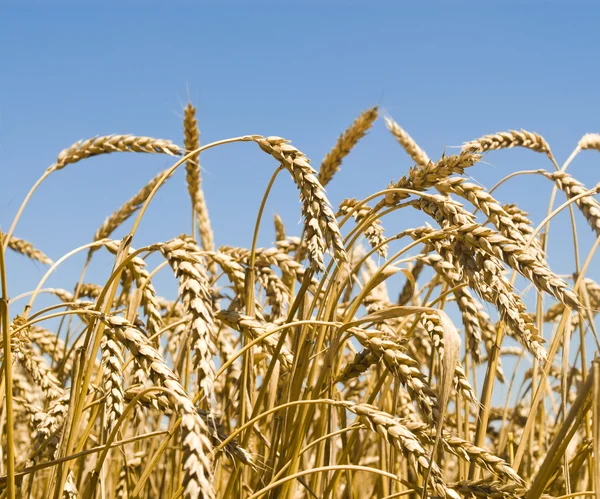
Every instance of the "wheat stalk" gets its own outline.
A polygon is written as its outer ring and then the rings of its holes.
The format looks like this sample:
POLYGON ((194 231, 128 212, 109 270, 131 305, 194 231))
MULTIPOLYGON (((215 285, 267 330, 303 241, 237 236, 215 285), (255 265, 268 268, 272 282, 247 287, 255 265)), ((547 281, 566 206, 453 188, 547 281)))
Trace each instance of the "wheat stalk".
MULTIPOLYGON (((111 234, 134 214, 143 204, 159 182, 161 182, 167 173, 167 171, 162 171, 154 177, 136 194, 111 215, 107 217, 101 226, 94 235, 93 241, 98 241, 110 237, 111 234)), ((90 254, 97 249, 98 248, 90 248, 90 254)))

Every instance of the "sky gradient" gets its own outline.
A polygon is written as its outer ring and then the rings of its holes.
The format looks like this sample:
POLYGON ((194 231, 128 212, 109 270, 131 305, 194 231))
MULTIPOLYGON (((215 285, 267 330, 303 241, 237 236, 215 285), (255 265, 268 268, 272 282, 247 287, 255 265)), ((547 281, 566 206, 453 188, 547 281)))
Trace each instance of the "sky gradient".
MULTIPOLYGON (((81 139, 115 133, 146 135, 182 142, 182 110, 189 97, 197 107, 202 143, 245 134, 277 135, 290 139, 317 166, 341 133, 363 109, 377 105, 404 127, 433 159, 470 139, 494 132, 522 128, 543 134, 560 163, 566 159, 584 133, 600 131, 598 4, 590 2, 501 2, 427 2, 361 3, 333 1, 323 7, 312 1, 290 6, 274 2, 194 6, 190 3, 131 2, 113 9, 54 2, 53 6, 0 2, 0 223, 5 231, 31 185, 55 159, 60 150, 81 139)), ((158 172, 174 163, 168 156, 113 154, 72 165, 52 175, 36 192, 15 232, 55 258, 89 241, 104 219, 158 172)), ((217 244, 249 246, 261 197, 276 164, 253 144, 237 144, 211 150, 201 157, 205 193, 217 244)), ((346 160, 327 190, 334 208, 346 197, 361 198, 382 189, 406 173, 412 162, 379 121, 346 160)), ((156 196, 133 243, 136 247, 190 231, 190 207, 182 167, 156 196)), ((554 168, 546 158, 529 150, 492 152, 468 174, 488 188, 507 174, 523 169, 554 168)), ((259 244, 273 243, 272 215, 281 214, 291 235, 300 235, 298 193, 288 176, 280 175, 267 205, 259 244)), ((545 216, 552 183, 540 177, 521 177, 500 188, 496 194, 503 203, 518 202, 538 224, 545 216)), ((552 232, 550 263, 558 273, 573 273, 573 251, 567 214, 562 214, 552 232)), ((46 269, 21 257, 9 254, 11 295, 33 288, 46 269)), ((599 181, 600 154, 586 151, 568 170, 590 188, 599 181)), ((383 223, 389 233, 426 222, 422 214, 404 211, 383 223)), ((66 264, 48 283, 67 287, 78 277, 82 258, 66 264)), ((593 240, 590 230, 578 214, 583 259, 593 240)), ((101 265, 91 269, 90 279, 101 283, 106 271, 101 265)), ((159 279, 174 280, 164 271, 159 279)))

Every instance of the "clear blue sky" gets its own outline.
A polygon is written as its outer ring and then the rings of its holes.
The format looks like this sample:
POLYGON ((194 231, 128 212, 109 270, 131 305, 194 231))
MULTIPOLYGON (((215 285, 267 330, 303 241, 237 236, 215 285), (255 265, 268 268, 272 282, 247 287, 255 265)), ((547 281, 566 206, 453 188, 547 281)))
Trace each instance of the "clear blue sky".
MULTIPOLYGON (((564 160, 584 133, 600 131, 600 67, 598 60, 600 8, 596 2, 370 2, 305 2, 290 6, 285 2, 208 3, 194 8, 192 2, 125 2, 100 8, 74 3, 20 7, 0 2, 0 223, 6 231, 27 190, 62 149, 82 138, 114 133, 131 133, 182 141, 181 113, 188 96, 197 107, 203 143, 241 134, 279 135, 290 139, 318 165, 338 136, 364 108, 379 105, 405 128, 434 159, 445 149, 484 134, 521 127, 545 135, 559 161, 564 160)), ((36 193, 15 233, 30 240, 54 258, 89 240, 103 220, 163 168, 172 164, 169 157, 115 154, 75 164, 51 176, 36 193)), ((258 204, 276 163, 254 146, 246 143, 210 151, 202 157, 204 186, 217 244, 250 245, 258 204)), ((411 161, 379 122, 348 158, 327 191, 335 207, 344 197, 365 197, 406 173, 411 161)), ((189 202, 182 169, 155 198, 134 246, 167 239, 189 230, 189 202)), ((507 173, 521 169, 553 167, 545 158, 530 151, 502 151, 489 156, 469 173, 488 188, 507 173)), ((501 202, 520 202, 536 222, 543 220, 551 185, 546 179, 525 177, 497 191, 501 202)), ((291 234, 299 234, 297 192, 290 179, 281 175, 268 204, 260 244, 272 244, 272 213, 281 213, 291 234)), ((11 255, 11 295, 32 288, 45 270, 41 266, 11 255)), ((566 225, 557 224, 551 262, 558 272, 573 272, 572 253, 566 225)), ((600 154, 586 152, 569 170, 590 188, 600 180, 600 154)), ((423 224, 424 216, 407 211, 384 223, 390 234, 398 227, 423 224)), ((50 284, 72 286, 79 268, 67 266, 50 284)), ((579 231, 587 249, 592 239, 588 228, 579 216, 579 231)), ((104 274, 98 270, 90 275, 100 280, 104 274)))

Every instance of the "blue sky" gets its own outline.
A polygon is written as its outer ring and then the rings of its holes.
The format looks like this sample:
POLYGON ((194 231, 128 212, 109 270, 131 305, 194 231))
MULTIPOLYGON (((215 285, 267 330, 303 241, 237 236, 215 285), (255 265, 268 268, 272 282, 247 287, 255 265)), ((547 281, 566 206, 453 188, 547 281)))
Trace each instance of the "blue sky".
MULTIPOLYGON (((489 2, 337 2, 287 4, 283 2, 208 3, 198 8, 189 3, 128 2, 113 8, 55 2, 50 6, 0 3, 0 225, 6 230, 28 189, 63 148, 80 139, 114 133, 131 133, 182 141, 181 114, 189 96, 197 108, 203 143, 237 135, 254 133, 287 137, 318 165, 338 136, 362 110, 377 104, 403 126, 434 159, 462 142, 496 131, 523 128, 543 134, 561 163, 584 133, 600 131, 598 5, 592 2, 489 2)), ((81 162, 51 176, 36 193, 17 228, 16 235, 32 241, 54 259, 89 240, 102 221, 162 169, 173 164, 166 156, 116 154, 81 162)), ((251 143, 213 149, 201 157, 205 193, 218 244, 250 246, 259 201, 276 164, 251 143)), ((362 197, 381 189, 407 172, 411 161, 378 120, 370 134, 353 151, 327 190, 334 207, 345 197, 362 197)), ((134 243, 135 247, 190 231, 189 201, 182 168, 153 201, 134 243)), ((489 155, 469 173, 488 188, 506 174, 522 169, 553 168, 544 157, 529 151, 503 151, 489 155)), ((298 194, 289 177, 280 176, 267 206, 260 244, 273 243, 272 214, 281 213, 290 234, 300 234, 298 194)), ((518 202, 537 223, 544 218, 551 185, 545 178, 523 177, 496 191, 501 202, 518 202)), ((553 228, 550 261, 558 273, 573 272, 569 228, 564 215, 553 228)), ((31 289, 44 272, 42 266, 9 254, 11 295, 31 289)), ((579 157, 569 170, 589 187, 599 182, 600 155, 589 151, 579 157)), ((421 225, 426 219, 420 214, 404 211, 383 223, 391 234, 400 227, 421 225)), ((52 278, 50 284, 70 288, 79 274, 79 259, 52 278)), ((578 216, 583 256, 592 243, 591 232, 578 216)), ((100 282, 106 270, 92 269, 90 276, 100 282)))

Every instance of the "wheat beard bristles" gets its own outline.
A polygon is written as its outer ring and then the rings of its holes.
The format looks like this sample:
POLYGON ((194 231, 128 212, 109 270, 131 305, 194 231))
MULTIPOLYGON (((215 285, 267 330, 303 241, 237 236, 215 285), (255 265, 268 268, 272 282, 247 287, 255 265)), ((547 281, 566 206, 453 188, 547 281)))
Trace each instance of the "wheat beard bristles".
POLYGON ((212 451, 207 424, 200 417, 192 400, 164 360, 143 334, 135 328, 124 318, 114 316, 103 317, 103 321, 113 330, 116 339, 128 348, 144 368, 153 382, 168 389, 171 398, 181 418, 181 429, 183 453, 183 496, 187 499, 215 499, 215 493, 212 481, 212 465, 209 457, 212 451))
POLYGON ((212 397, 215 372, 215 368, 212 358, 216 351, 213 338, 214 332, 214 321, 209 279, 201 257, 195 255, 201 250, 192 239, 181 236, 161 245, 161 252, 168 261, 180 283, 179 290, 185 310, 190 314, 191 342, 194 354, 193 359, 193 365, 197 372, 198 384, 203 391, 206 398, 210 401, 212 397))
POLYGON ((310 165, 308 158, 284 139, 279 137, 254 137, 255 141, 263 151, 272 156, 289 171, 297 185, 301 195, 302 205, 302 211, 305 219, 311 268, 316 271, 324 271, 324 261, 323 257, 326 247, 330 246, 339 264, 347 262, 347 257, 338 225, 324 190, 315 175, 315 171, 310 165))
POLYGON ((330 152, 326 155, 321 164, 318 175, 318 180, 324 188, 340 168, 343 159, 366 133, 371 127, 378 116, 378 107, 374 107, 363 112, 360 115, 353 123, 339 138, 336 144, 330 152))
POLYGON ((60 398, 64 395, 64 390, 44 357, 29 345, 24 345, 19 350, 15 352, 16 356, 20 359, 27 373, 33 382, 40 387, 50 402, 60 398))
MULTIPOLYGON (((196 215, 200 238, 204 251, 214 251, 215 247, 214 236, 202 187, 201 180, 199 158, 199 152, 188 159, 186 163, 186 177, 188 189, 194 211, 196 215)), ((188 153, 197 149, 200 147, 200 133, 196 118, 196 108, 189 102, 184 109, 184 147, 188 153)), ((211 272, 216 269, 213 263, 211 272)))

